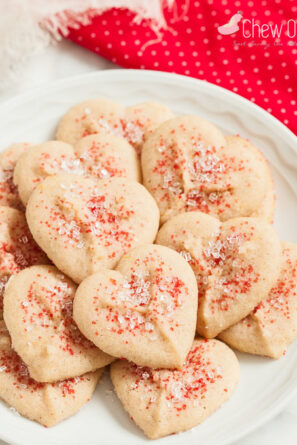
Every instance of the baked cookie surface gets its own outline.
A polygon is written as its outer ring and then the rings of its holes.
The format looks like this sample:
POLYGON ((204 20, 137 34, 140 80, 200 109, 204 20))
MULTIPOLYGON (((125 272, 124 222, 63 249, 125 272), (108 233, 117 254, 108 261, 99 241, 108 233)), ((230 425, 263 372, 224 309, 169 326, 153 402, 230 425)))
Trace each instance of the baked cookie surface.
POLYGON ((100 179, 107 179, 111 177, 125 177, 132 180, 139 181, 141 176, 140 171, 139 161, 134 149, 125 139, 111 134, 96 134, 85 137, 77 142, 74 147, 64 142, 58 141, 50 141, 37 145, 32 146, 19 158, 14 171, 14 183, 18 188, 20 198, 25 206, 33 190, 47 177, 62 173, 78 174, 84 176, 90 176, 100 179))
POLYGON ((219 337, 231 346, 241 351, 276 358, 280 358, 285 352, 288 346, 297 336, 297 245, 285 242, 283 244, 281 270, 275 286, 271 289, 267 298, 263 299, 253 311, 245 318, 221 333, 219 337))
POLYGON ((266 161, 251 149, 239 142, 234 143, 232 138, 226 139, 216 127, 204 119, 194 116, 182 116, 170 120, 164 123, 148 138, 143 147, 141 156, 144 184, 152 194, 159 206, 162 223, 182 212, 200 211, 217 217, 223 221, 236 217, 245 216, 251 216, 260 211, 271 183, 266 161))
POLYGON ((3 313, 3 297, 6 285, 10 277, 16 274, 25 268, 37 264, 47 264, 49 261, 46 255, 41 250, 35 242, 29 230, 24 214, 18 210, 4 206, 0 206, 0 319, 2 319, 3 313))
POLYGON ((103 369, 74 378, 54 383, 41 383, 37 382, 30 377, 27 367, 11 346, 10 339, 8 332, 3 321, 0 321, 0 398, 22 415, 47 427, 53 426, 65 419, 75 414, 84 404, 88 402, 94 391, 97 383, 103 372, 103 369))
POLYGON ((266 188, 265 195, 261 205, 254 213, 248 216, 257 217, 262 217, 269 222, 273 224, 276 201, 276 197, 274 188, 274 184, 271 171, 268 162, 260 150, 256 147, 248 140, 239 136, 229 135, 225 137, 227 145, 232 148, 232 152, 236 153, 237 147, 238 147, 239 154, 244 149, 251 153, 253 153, 258 160, 262 165, 263 169, 262 171, 264 180, 265 178, 266 188))
POLYGON ((125 108, 125 118, 123 126, 123 136, 135 147, 137 152, 140 153, 143 144, 146 140, 158 127, 162 123, 174 117, 173 113, 165 106, 163 104, 155 102, 145 102, 130 106, 125 108))
POLYGON ((53 266, 43 266, 33 266, 24 270, 10 280, 6 288, 4 296, 4 319, 11 337, 13 348, 27 365, 31 376, 35 380, 41 382, 54 382, 71 377, 75 377, 103 367, 114 359, 102 352, 83 336, 74 322, 72 314, 73 300, 76 289, 76 285, 53 266))
POLYGON ((15 143, 2 152, 0 154, 0 206, 6 206, 22 210, 23 206, 18 193, 18 190, 13 181, 13 177, 14 171, 17 161, 22 154, 29 148, 30 144, 26 143, 15 143))
POLYGON ((198 212, 190 212, 176 216, 164 224, 159 231, 156 242, 176 250, 181 253, 191 266, 197 278, 199 295, 197 326, 197 332, 206 337, 214 337, 220 332, 248 315, 260 301, 268 295, 269 291, 276 281, 280 270, 281 260, 281 244, 275 231, 271 225, 262 219, 258 218, 235 218, 222 223, 214 217, 198 212))
POLYGON ((46 178, 33 192, 28 202, 26 213, 28 224, 35 240, 58 268, 78 283, 88 276, 104 267, 113 268, 124 253, 137 245, 154 241, 159 225, 159 213, 157 205, 149 193, 141 184, 122 178, 113 178, 106 180, 99 180, 67 174, 62 174, 46 178))
POLYGON ((112 133, 125 138, 139 152, 144 141, 161 123, 173 117, 172 112, 162 104, 151 102, 146 102, 130 106, 126 108, 118 103, 105 99, 91 99, 73 106, 64 116, 59 123, 56 136, 58 139, 74 145, 78 140, 87 135, 99 133, 112 133))
POLYGON ((122 257, 114 271, 103 270, 85 279, 80 285, 75 296, 73 313, 76 323, 85 336, 106 352, 116 357, 125 358, 142 366, 177 368, 181 367, 191 347, 195 334, 197 306, 197 286, 194 274, 185 260, 174 251, 163 246, 153 245, 144 245, 134 248, 122 257))
POLYGON ((193 344, 182 370, 154 369, 139 367, 132 363, 124 360, 115 361, 111 366, 111 377, 115 390, 125 409, 135 422, 151 440, 193 428, 202 422, 229 399, 237 384, 239 377, 239 363, 233 351, 217 340, 196 339, 193 344))

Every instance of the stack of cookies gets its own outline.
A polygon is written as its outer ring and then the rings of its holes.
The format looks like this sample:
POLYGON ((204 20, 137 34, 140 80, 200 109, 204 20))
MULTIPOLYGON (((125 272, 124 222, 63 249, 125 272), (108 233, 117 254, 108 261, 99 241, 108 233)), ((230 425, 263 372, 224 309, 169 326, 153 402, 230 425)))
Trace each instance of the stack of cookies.
POLYGON ((297 335, 297 247, 289 243, 281 243, 272 225, 275 205, 275 197, 270 169, 261 152, 248 141, 238 136, 225 136, 210 122, 195 116, 176 117, 162 104, 144 103, 126 108, 109 100, 97 99, 79 104, 70 109, 60 121, 55 140, 33 145, 21 143, 9 147, 0 157, 0 320, 0 383, 0 397, 23 415, 46 426, 52 426, 75 413, 89 400, 107 364, 115 391, 127 412, 148 437, 153 439, 192 428, 200 423, 230 398, 239 378, 239 363, 231 347, 245 352, 279 358, 297 335))

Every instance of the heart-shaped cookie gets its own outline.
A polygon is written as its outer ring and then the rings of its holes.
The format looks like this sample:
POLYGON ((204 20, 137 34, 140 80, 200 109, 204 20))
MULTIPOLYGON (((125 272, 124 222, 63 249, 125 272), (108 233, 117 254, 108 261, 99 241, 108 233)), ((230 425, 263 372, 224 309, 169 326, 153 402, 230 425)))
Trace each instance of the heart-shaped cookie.
POLYGON ((103 369, 74 378, 54 383, 40 383, 33 380, 30 376, 27 368, 21 359, 11 347, 9 335, 2 320, 0 323, 0 398, 24 416, 30 419, 38 422, 47 427, 53 426, 65 419, 75 414, 84 404, 88 402, 94 391, 97 383, 103 372, 103 369))
POLYGON ((6 284, 10 277, 25 268, 37 264, 47 264, 49 261, 45 254, 41 250, 34 241, 27 225, 26 219, 23 213, 15 209, 3 206, 0 206, 0 319, 2 319, 3 311, 3 296, 6 284))
POLYGON ((157 237, 157 243, 165 245, 178 251, 187 259, 195 274, 198 282, 199 296, 197 327, 198 333, 209 338, 214 337, 220 332, 247 316, 260 301, 267 296, 269 291, 276 281, 280 270, 281 256, 281 245, 278 237, 273 227, 260 218, 237 218, 221 223, 218 219, 199 212, 191 212, 176 216, 163 225, 157 237))
POLYGON ((98 134, 85 137, 77 142, 74 147, 66 143, 59 141, 50 141, 37 145, 31 146, 18 160, 14 172, 14 182, 18 189, 20 197, 25 206, 32 192, 46 177, 55 175, 59 173, 67 173, 76 174, 84 176, 92 176, 98 179, 106 179, 110 177, 126 177, 132 180, 140 181, 140 170, 139 161, 134 149, 125 139, 111 134, 98 134))
MULTIPOLYGON (((268 191, 271 186, 271 177, 267 163, 257 149, 245 140, 238 138, 225 138, 221 132, 209 122, 195 116, 182 116, 170 120, 162 124, 146 141, 142 150, 142 164, 144 184, 158 202, 162 223, 179 213, 183 212, 200 211, 217 217, 222 221, 241 216, 252 216, 260 213, 268 191)), ((273 202, 267 201, 267 205, 271 205, 273 214, 273 202)), ((270 208, 266 212, 270 219, 270 208)))
POLYGON ((72 317, 73 300, 76 289, 76 285, 53 266, 33 266, 24 270, 10 280, 6 288, 4 296, 4 320, 11 336, 13 348, 27 365, 31 376, 35 380, 41 382, 52 382, 78 376, 105 366, 114 359, 100 350, 92 343, 84 337, 78 329, 72 317))
POLYGON ((239 377, 239 363, 233 351, 217 340, 208 340, 196 339, 193 344, 182 370, 154 369, 139 367, 132 363, 123 360, 115 362, 111 365, 111 378, 116 392, 126 410, 135 422, 150 439, 154 439, 187 430, 194 427, 202 422, 229 399, 237 384, 239 377))
POLYGON ((262 217, 269 222, 273 224, 276 201, 276 198, 274 188, 274 184, 271 171, 268 162, 261 151, 250 142, 250 141, 239 136, 235 136, 226 136, 225 139, 229 150, 236 154, 237 151, 239 154, 244 150, 247 152, 249 152, 256 157, 258 161, 262 166, 262 173, 265 180, 266 188, 265 194, 261 206, 256 209, 252 214, 244 216, 258 217, 262 217))
POLYGON ((162 104, 151 102, 140 103, 126 108, 116 102, 105 99, 91 99, 78 104, 72 107, 61 120, 58 127, 56 136, 58 140, 62 140, 71 144, 75 144, 78 140, 87 135, 99 133, 112 133, 124 137, 139 152, 144 141, 161 123, 173 117, 173 113, 162 104))
POLYGON ((116 357, 123 357, 136 363, 141 366, 177 368, 181 367, 190 349, 195 333, 197 302, 197 287, 195 277, 190 267, 182 257, 172 250, 162 246, 154 245, 143 245, 132 250, 121 259, 115 271, 103 270, 85 279, 80 285, 76 293, 73 308, 73 316, 82 333, 104 351, 116 357))
POLYGON ((124 253, 137 245, 154 241, 159 225, 159 213, 157 205, 149 193, 141 184, 122 178, 113 178, 106 180, 99 180, 67 174, 47 177, 33 192, 28 202, 26 213, 28 224, 34 239, 58 268, 78 283, 91 274, 104 267, 113 268, 124 253))
POLYGON ((29 147, 29 143, 17 143, 12 145, 2 152, 0 154, 0 206, 7 206, 21 210, 23 210, 23 206, 18 193, 18 189, 13 182, 14 169, 19 158, 29 147))
POLYGON ((285 352, 287 347, 297 336, 297 245, 289 243, 282 243, 282 261, 281 270, 275 286, 271 289, 267 298, 261 301, 259 305, 252 311, 250 315, 221 333, 219 336, 222 340, 241 351, 255 354, 268 356, 276 359, 281 357, 285 352))

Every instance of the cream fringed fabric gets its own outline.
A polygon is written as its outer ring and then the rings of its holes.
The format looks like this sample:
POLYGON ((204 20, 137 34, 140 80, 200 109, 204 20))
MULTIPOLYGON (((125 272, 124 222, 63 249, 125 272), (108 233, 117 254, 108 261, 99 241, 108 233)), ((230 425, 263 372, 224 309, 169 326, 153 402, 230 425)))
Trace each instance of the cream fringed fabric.
POLYGON ((113 7, 122 8, 127 8, 136 13, 135 20, 150 20, 153 25, 160 28, 165 25, 162 9, 164 3, 171 7, 175 0, 49 0, 0 0, 0 88, 4 87, 20 74, 22 65, 34 54, 38 53, 48 45, 66 36, 68 27, 77 27, 83 24, 87 24, 93 16, 113 7))

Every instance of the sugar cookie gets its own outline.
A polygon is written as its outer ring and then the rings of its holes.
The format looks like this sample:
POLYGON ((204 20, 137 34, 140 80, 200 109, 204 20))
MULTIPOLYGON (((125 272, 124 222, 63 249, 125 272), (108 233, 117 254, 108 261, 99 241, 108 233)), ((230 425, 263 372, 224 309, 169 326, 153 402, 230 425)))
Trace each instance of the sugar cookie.
POLYGON ((121 259, 115 271, 103 270, 89 277, 81 283, 76 293, 73 310, 74 318, 80 330, 101 349, 116 357, 123 357, 142 366, 175 368, 181 367, 191 347, 195 335, 197 304, 197 287, 195 277, 191 269, 185 260, 174 251, 165 247, 156 245, 143 245, 132 250, 121 259))
POLYGON ((11 347, 9 335, 2 320, 0 323, 0 398, 22 415, 30 419, 38 422, 47 427, 53 426, 65 419, 75 414, 84 404, 88 402, 94 391, 97 383, 103 372, 103 369, 74 378, 54 383, 40 383, 35 381, 30 377, 27 367, 16 353, 11 347))
POLYGON ((105 366, 114 359, 102 352, 83 336, 77 327, 72 317, 73 300, 77 286, 53 266, 43 266, 33 266, 24 270, 9 281, 4 294, 4 320, 11 336, 13 348, 27 365, 32 378, 40 382, 52 382, 78 376, 105 366))
POLYGON ((225 137, 227 145, 236 153, 237 146, 240 153, 244 149, 253 153, 262 164, 264 168, 263 173, 265 179, 266 185, 266 190, 264 198, 262 204, 254 213, 248 216, 262 217, 269 222, 273 223, 276 199, 274 188, 274 184, 271 171, 268 162, 260 150, 251 143, 250 141, 239 136, 227 136, 225 137))
POLYGON ((57 139, 74 144, 81 138, 87 135, 99 133, 113 133, 123 137, 136 148, 138 153, 144 141, 150 133, 163 122, 173 117, 172 112, 163 105, 158 103, 150 102, 146 102, 125 108, 118 103, 105 99, 91 99, 73 106, 60 121, 57 131, 57 139))
POLYGON ((3 206, 0 206, 0 319, 2 319, 3 311, 3 296, 6 284, 10 277, 25 268, 37 264, 47 264, 49 261, 45 254, 42 252, 33 239, 28 227, 25 217, 23 213, 15 209, 3 206))
POLYGON ((138 153, 140 153, 142 145, 149 136, 162 123, 174 117, 173 113, 166 107, 162 104, 155 102, 146 102, 138 104, 126 108, 125 113, 125 119, 123 123, 123 135, 136 149, 138 153))
POLYGON ((191 429, 201 423, 230 398, 238 382, 240 370, 238 361, 233 351, 217 340, 209 340, 199 339, 194 341, 193 345, 185 363, 181 370, 154 369, 139 367, 132 363, 124 360, 115 361, 111 366, 111 377, 115 390, 125 409, 136 423, 150 439, 156 439, 171 434, 191 429))
POLYGON ((222 223, 214 217, 198 212, 190 212, 176 216, 163 225, 157 237, 157 243, 165 245, 178 251, 187 259, 194 271, 198 282, 199 296, 197 328, 198 333, 206 337, 214 337, 220 332, 248 315, 259 302, 268 295, 270 288, 275 284, 280 270, 281 256, 281 243, 272 225, 259 218, 235 218, 222 223))
POLYGON ((161 222, 165 222, 170 218, 181 212, 201 211, 219 217, 222 221, 241 216, 251 216, 262 207, 271 178, 267 174, 267 163, 252 151, 247 149, 243 145, 230 143, 215 126, 201 118, 194 116, 182 116, 170 120, 162 124, 146 141, 142 150, 142 165, 144 184, 156 200, 160 210, 161 222))
POLYGON ((159 225, 159 213, 157 205, 151 196, 141 184, 122 178, 112 178, 108 180, 99 180, 67 174, 62 174, 46 178, 33 192, 28 202, 26 214, 29 227, 35 240, 57 267, 78 283, 88 276, 104 267, 113 268, 124 253, 137 245, 154 241, 159 225))
POLYGON ((221 333, 220 338, 231 346, 244 352, 267 356, 278 359, 285 353, 288 345, 297 337, 297 245, 289 243, 282 243, 283 248, 282 255, 282 265, 280 274, 276 284, 271 290, 267 298, 261 301, 257 307, 252 311, 250 315, 221 333))
POLYGON ((111 134, 98 134, 87 136, 78 141, 74 147, 64 142, 58 141, 50 141, 30 147, 19 159, 14 170, 14 182, 18 187, 20 197, 25 206, 26 205, 31 193, 46 177, 55 175, 61 173, 67 173, 76 174, 84 176, 92 176, 98 179, 106 179, 110 177, 126 177, 131 180, 140 181, 140 170, 139 161, 134 149, 125 139, 111 134))
POLYGON ((6 206, 22 210, 23 206, 21 202, 19 197, 17 188, 13 182, 14 169, 18 159, 28 148, 30 145, 27 143, 17 143, 12 145, 2 152, 0 154, 0 206, 6 206))

